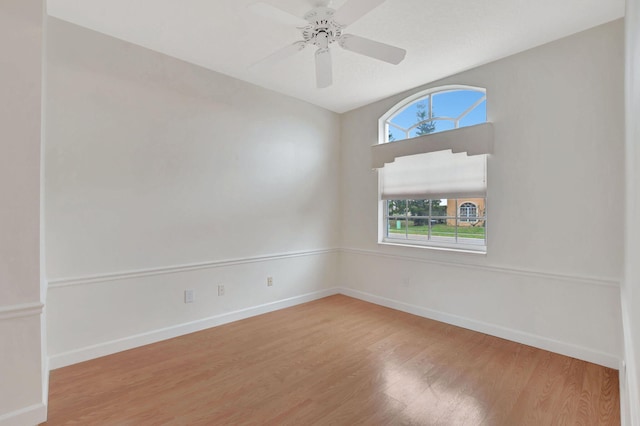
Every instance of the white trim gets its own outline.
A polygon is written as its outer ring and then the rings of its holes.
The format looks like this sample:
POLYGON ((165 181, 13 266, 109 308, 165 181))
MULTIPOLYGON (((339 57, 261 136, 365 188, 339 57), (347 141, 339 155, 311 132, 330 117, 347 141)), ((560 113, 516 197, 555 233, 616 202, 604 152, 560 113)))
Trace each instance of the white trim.
POLYGON ((378 242, 379 245, 385 246, 395 246, 417 248, 423 248, 435 250, 457 252, 473 254, 478 254, 487 255, 487 249, 486 245, 478 245, 459 243, 449 243, 438 241, 414 239, 410 239, 383 237, 382 241, 378 242))
POLYGON ((8 306, 0 307, 0 320, 7 320, 17 318, 33 316, 37 316, 43 313, 44 304, 37 302, 36 303, 32 303, 12 305, 8 306))
POLYGON ((0 415, 0 426, 37 425, 47 420, 47 406, 41 402, 15 411, 0 415))
POLYGON ((49 357, 49 365, 51 369, 55 369, 122 351, 191 333, 278 310, 337 294, 341 291, 337 288, 331 288, 260 305, 221 314, 181 324, 97 344, 77 349, 49 357))
MULTIPOLYGON (((40 77, 41 83, 40 116, 40 156, 39 179, 40 183, 39 194, 39 287, 40 302, 46 302, 47 298, 46 264, 46 234, 45 230, 46 194, 45 166, 47 161, 45 154, 46 150, 47 116, 47 103, 44 94, 48 92, 47 88, 48 64, 47 66, 49 36, 47 36, 48 32, 49 19, 47 19, 47 5, 45 0, 40 10, 42 26, 41 51, 41 73, 40 77)), ((46 310, 43 308, 40 318, 40 343, 41 365, 42 401, 48 403, 49 385, 49 372, 47 362, 47 325, 46 310)))
POLYGON ((620 410, 621 426, 632 426, 630 418, 631 414, 631 410, 629 402, 628 388, 627 379, 626 364, 624 360, 620 360, 619 370, 619 392, 620 410))
MULTIPOLYGON (((502 273, 555 280, 575 282, 592 285, 616 288, 620 288, 620 283, 619 279, 608 277, 594 277, 564 274, 518 268, 475 264, 469 263, 442 261, 409 256, 385 253, 371 250, 357 249, 348 249, 344 248, 340 251, 345 253, 385 258, 394 260, 415 262, 460 268, 478 270, 497 273, 502 273)), ((449 250, 459 252, 462 254, 478 254, 459 250, 449 250)), ((385 245, 392 246, 397 246, 401 244, 393 244, 385 243, 385 245)), ((406 246, 415 248, 415 246, 406 246)))
POLYGON ((418 306, 352 289, 342 288, 341 293, 348 296, 386 307, 457 326, 531 346, 563 355, 583 360, 611 368, 618 369, 620 360, 618 356, 597 351, 584 347, 505 327, 418 306))
POLYGON ((243 264, 269 261, 324 254, 337 253, 339 249, 331 248, 327 249, 310 250, 241 258, 186 264, 136 270, 86 276, 54 279, 49 281, 48 289, 53 289, 71 286, 82 285, 150 276, 177 273, 196 270, 217 268, 243 264))
POLYGON ((624 346, 624 358, 626 362, 621 363, 620 376, 620 398, 622 426, 640 425, 640 405, 631 401, 637 401, 640 396, 640 383, 637 382, 637 377, 638 359, 633 351, 635 347, 631 330, 631 318, 627 301, 629 300, 624 287, 622 290, 621 305, 622 327, 624 346))

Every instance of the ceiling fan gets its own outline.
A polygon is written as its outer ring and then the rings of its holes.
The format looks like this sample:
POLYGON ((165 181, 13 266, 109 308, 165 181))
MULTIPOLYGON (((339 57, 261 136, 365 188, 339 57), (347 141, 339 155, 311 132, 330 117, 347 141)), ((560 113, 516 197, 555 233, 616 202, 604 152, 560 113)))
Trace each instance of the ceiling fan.
POLYGON ((345 28, 384 2, 386 0, 348 0, 337 11, 329 7, 330 1, 320 3, 300 18, 265 2, 252 3, 249 8, 258 14, 298 27, 302 33, 302 40, 298 41, 279 50, 260 61, 256 64, 274 64, 300 51, 309 45, 317 48, 315 54, 316 78, 317 88, 326 88, 332 84, 332 63, 330 49, 330 45, 336 43, 344 49, 396 65, 402 61, 406 54, 406 50, 359 36, 343 33, 345 28))

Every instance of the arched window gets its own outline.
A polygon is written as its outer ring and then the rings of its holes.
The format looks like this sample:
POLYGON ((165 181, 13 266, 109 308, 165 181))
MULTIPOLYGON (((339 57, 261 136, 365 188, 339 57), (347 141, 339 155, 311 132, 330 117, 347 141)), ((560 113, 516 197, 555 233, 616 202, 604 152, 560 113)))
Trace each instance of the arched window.
POLYGON ((384 121, 383 140, 380 142, 390 142, 408 139, 433 133, 469 126, 486 122, 486 89, 462 86, 448 86, 434 91, 422 92, 406 99, 400 104, 391 109, 384 121))
POLYGON ((459 210, 459 216, 461 222, 477 222, 477 206, 473 203, 469 202, 465 202, 460 205, 459 210))
POLYGON ((487 96, 486 89, 466 86, 447 86, 416 93, 392 107, 379 121, 379 144, 372 147, 372 165, 379 170, 379 184, 381 205, 379 242, 406 245, 432 246, 486 252, 486 162, 493 145, 493 128, 487 121, 487 96))

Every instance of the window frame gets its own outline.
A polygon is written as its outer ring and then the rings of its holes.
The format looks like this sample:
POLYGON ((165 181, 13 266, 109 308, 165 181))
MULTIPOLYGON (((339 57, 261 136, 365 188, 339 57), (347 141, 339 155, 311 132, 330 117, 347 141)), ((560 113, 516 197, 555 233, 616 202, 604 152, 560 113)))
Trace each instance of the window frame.
MULTIPOLYGON (((403 99, 397 103, 379 119, 378 138, 378 144, 392 143, 387 140, 389 132, 389 121, 391 117, 401 113, 415 103, 425 98, 430 96, 429 109, 429 115, 431 115, 433 110, 433 94, 442 93, 461 90, 465 90, 481 92, 485 94, 484 101, 486 101, 486 88, 474 86, 456 84, 458 85, 448 85, 435 87, 418 92, 403 99)), ((451 120, 455 122, 454 129, 458 129, 459 121, 483 101, 477 101, 460 115, 458 119, 450 117, 431 117, 427 120, 422 120, 426 122, 433 121, 451 120)), ((416 127, 419 123, 413 125, 416 127)), ((412 138, 401 139, 407 140, 412 138)))
MULTIPOLYGON (((488 245, 488 227, 487 220, 488 216, 487 197, 483 197, 484 201, 484 211, 481 218, 478 214, 479 209, 475 202, 477 222, 482 220, 485 231, 484 245, 471 245, 457 242, 450 243, 404 239, 388 238, 388 200, 381 199, 381 188, 380 181, 378 177, 378 244, 450 251, 479 254, 486 254, 488 245)), ((430 119, 424 122, 434 121, 444 117, 432 117, 433 105, 433 96, 439 93, 462 90, 470 90, 484 93, 484 97, 474 103, 462 112, 458 119, 446 118, 455 122, 455 130, 462 128, 458 126, 461 119, 483 102, 487 101, 486 89, 474 86, 457 84, 434 87, 418 92, 402 99, 381 116, 378 122, 378 145, 397 142, 388 140, 389 130, 389 120, 422 99, 429 97, 429 113, 430 119)), ((460 206, 456 205, 456 216, 450 218, 456 220, 456 241, 457 239, 457 230, 461 221, 460 206)), ((456 204, 464 199, 453 198, 450 200, 456 200, 456 204)), ((399 139, 398 142, 414 138, 399 139)), ((487 118, 484 123, 490 123, 487 118)), ((464 223, 472 223, 470 220, 464 223)), ((417 123, 413 127, 421 124, 417 123)))
POLYGON ((382 204, 382 213, 381 226, 383 235, 378 244, 396 245, 414 247, 439 249, 486 254, 487 240, 487 203, 486 198, 483 198, 484 204, 484 212, 482 216, 476 215, 476 221, 464 221, 460 213, 460 207, 465 203, 473 204, 478 212, 478 205, 468 201, 464 198, 451 199, 447 200, 455 203, 455 215, 433 215, 431 204, 429 207, 429 212, 427 216, 412 216, 408 214, 406 206, 404 214, 389 215, 388 203, 395 200, 379 200, 382 204), (412 218, 419 219, 425 219, 428 227, 427 240, 418 238, 412 239, 408 238, 408 234, 404 234, 407 238, 394 238, 389 236, 391 227, 389 226, 390 220, 400 220, 404 222, 404 229, 408 230, 408 223, 412 218), (450 220, 455 220, 455 242, 439 241, 432 240, 431 228, 432 220, 436 219, 444 219, 446 223, 450 220), (460 233, 460 228, 467 228, 460 223, 475 223, 483 221, 484 235, 484 244, 466 244, 458 241, 460 233))

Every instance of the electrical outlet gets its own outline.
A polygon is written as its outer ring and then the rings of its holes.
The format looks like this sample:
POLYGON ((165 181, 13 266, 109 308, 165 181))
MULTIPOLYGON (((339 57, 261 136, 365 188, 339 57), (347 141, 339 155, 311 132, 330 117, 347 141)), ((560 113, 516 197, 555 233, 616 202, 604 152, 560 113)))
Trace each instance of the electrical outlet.
POLYGON ((224 296, 225 294, 225 288, 224 284, 219 284, 218 287, 218 296, 224 296))
POLYGON ((267 277, 267 286, 273 286, 273 277, 267 277))
POLYGON ((195 291, 192 289, 188 289, 184 291, 184 303, 194 303, 195 299, 195 291))

